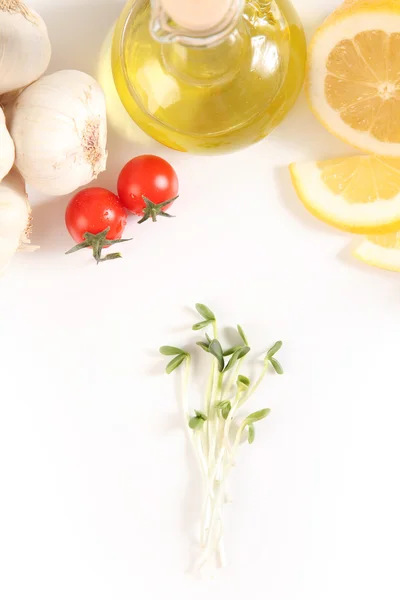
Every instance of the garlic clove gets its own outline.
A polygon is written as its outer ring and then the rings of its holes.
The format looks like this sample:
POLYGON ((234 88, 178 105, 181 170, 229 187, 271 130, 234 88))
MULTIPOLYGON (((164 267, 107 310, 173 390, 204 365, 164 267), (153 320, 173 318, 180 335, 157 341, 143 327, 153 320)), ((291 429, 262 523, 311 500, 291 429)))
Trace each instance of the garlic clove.
POLYGON ((10 135, 7 129, 6 124, 5 117, 2 109, 0 106, 0 183, 11 169, 14 163, 15 157, 15 149, 14 144, 10 135))
POLYGON ((106 146, 107 138, 106 104, 104 94, 100 86, 90 75, 77 71, 60 71, 42 78, 24 90, 18 97, 9 114, 9 127, 16 149, 16 165, 27 183, 42 193, 55 196, 68 194, 89 183, 105 170, 107 158, 106 146))
POLYGON ((0 0, 0 95, 25 87, 42 76, 48 67, 51 56, 51 46, 46 26, 42 18, 33 10, 29 8, 19 0, 0 0))
POLYGON ((29 204, 24 181, 18 171, 14 168, 3 180, 0 184, 0 274, 3 272, 16 252, 22 247, 30 243, 31 221, 31 210, 29 204))

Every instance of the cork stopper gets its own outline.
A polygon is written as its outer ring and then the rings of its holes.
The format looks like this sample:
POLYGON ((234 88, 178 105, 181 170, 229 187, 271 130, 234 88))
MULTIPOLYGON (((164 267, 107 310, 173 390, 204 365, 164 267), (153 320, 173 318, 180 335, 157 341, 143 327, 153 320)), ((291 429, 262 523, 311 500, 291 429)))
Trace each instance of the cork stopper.
POLYGON ((211 30, 224 20, 232 6, 232 0, 160 0, 164 10, 172 20, 182 27, 189 30, 198 32, 211 30))

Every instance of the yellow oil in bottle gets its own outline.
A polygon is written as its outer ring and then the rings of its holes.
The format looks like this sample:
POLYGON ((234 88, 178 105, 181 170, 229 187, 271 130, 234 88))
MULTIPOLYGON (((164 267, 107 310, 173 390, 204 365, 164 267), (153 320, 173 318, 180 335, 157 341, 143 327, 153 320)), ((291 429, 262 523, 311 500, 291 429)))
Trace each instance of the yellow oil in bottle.
POLYGON ((165 145, 176 150, 198 153, 219 153, 232 151, 252 144, 267 136, 291 109, 301 89, 304 79, 306 48, 302 26, 289 0, 248 0, 234 30, 216 45, 198 47, 180 43, 161 43, 153 38, 151 32, 151 6, 149 0, 129 0, 117 24, 112 45, 112 67, 116 89, 129 115, 148 134, 165 145))

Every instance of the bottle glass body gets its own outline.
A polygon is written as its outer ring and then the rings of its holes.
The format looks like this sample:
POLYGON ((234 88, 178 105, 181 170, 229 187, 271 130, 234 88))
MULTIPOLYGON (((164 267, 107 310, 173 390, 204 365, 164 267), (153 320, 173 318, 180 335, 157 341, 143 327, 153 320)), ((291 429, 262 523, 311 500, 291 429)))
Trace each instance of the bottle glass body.
POLYGON ((302 26, 289 0, 246 0, 242 11, 229 31, 216 42, 211 43, 205 37, 204 46, 198 36, 193 44, 189 40, 160 42, 154 34, 153 14, 150 0, 129 0, 117 24, 112 46, 112 68, 117 91, 126 109, 134 121, 148 134, 165 145, 176 150, 198 153, 218 153, 229 152, 250 145, 266 137, 291 109, 302 87, 305 72, 306 46, 302 26))

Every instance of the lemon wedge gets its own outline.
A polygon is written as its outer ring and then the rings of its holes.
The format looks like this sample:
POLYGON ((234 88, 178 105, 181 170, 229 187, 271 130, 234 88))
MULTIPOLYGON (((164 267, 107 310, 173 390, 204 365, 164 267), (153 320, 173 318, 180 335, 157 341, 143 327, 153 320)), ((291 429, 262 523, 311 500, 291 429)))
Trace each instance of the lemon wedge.
POLYGON ((364 151, 384 156, 400 156, 400 2, 396 0, 348 0, 327 19, 317 31, 310 45, 306 89, 311 109, 325 127, 342 140, 364 151))
POLYGON ((290 168, 293 184, 299 197, 309 211, 321 220, 340 229, 355 233, 370 234, 385 233, 400 230, 400 158, 384 158, 370 155, 351 157, 315 162, 292 164, 290 168))
POLYGON ((390 234, 367 237, 358 247, 354 252, 354 256, 367 264, 391 271, 400 272, 400 232, 396 232, 390 234))

